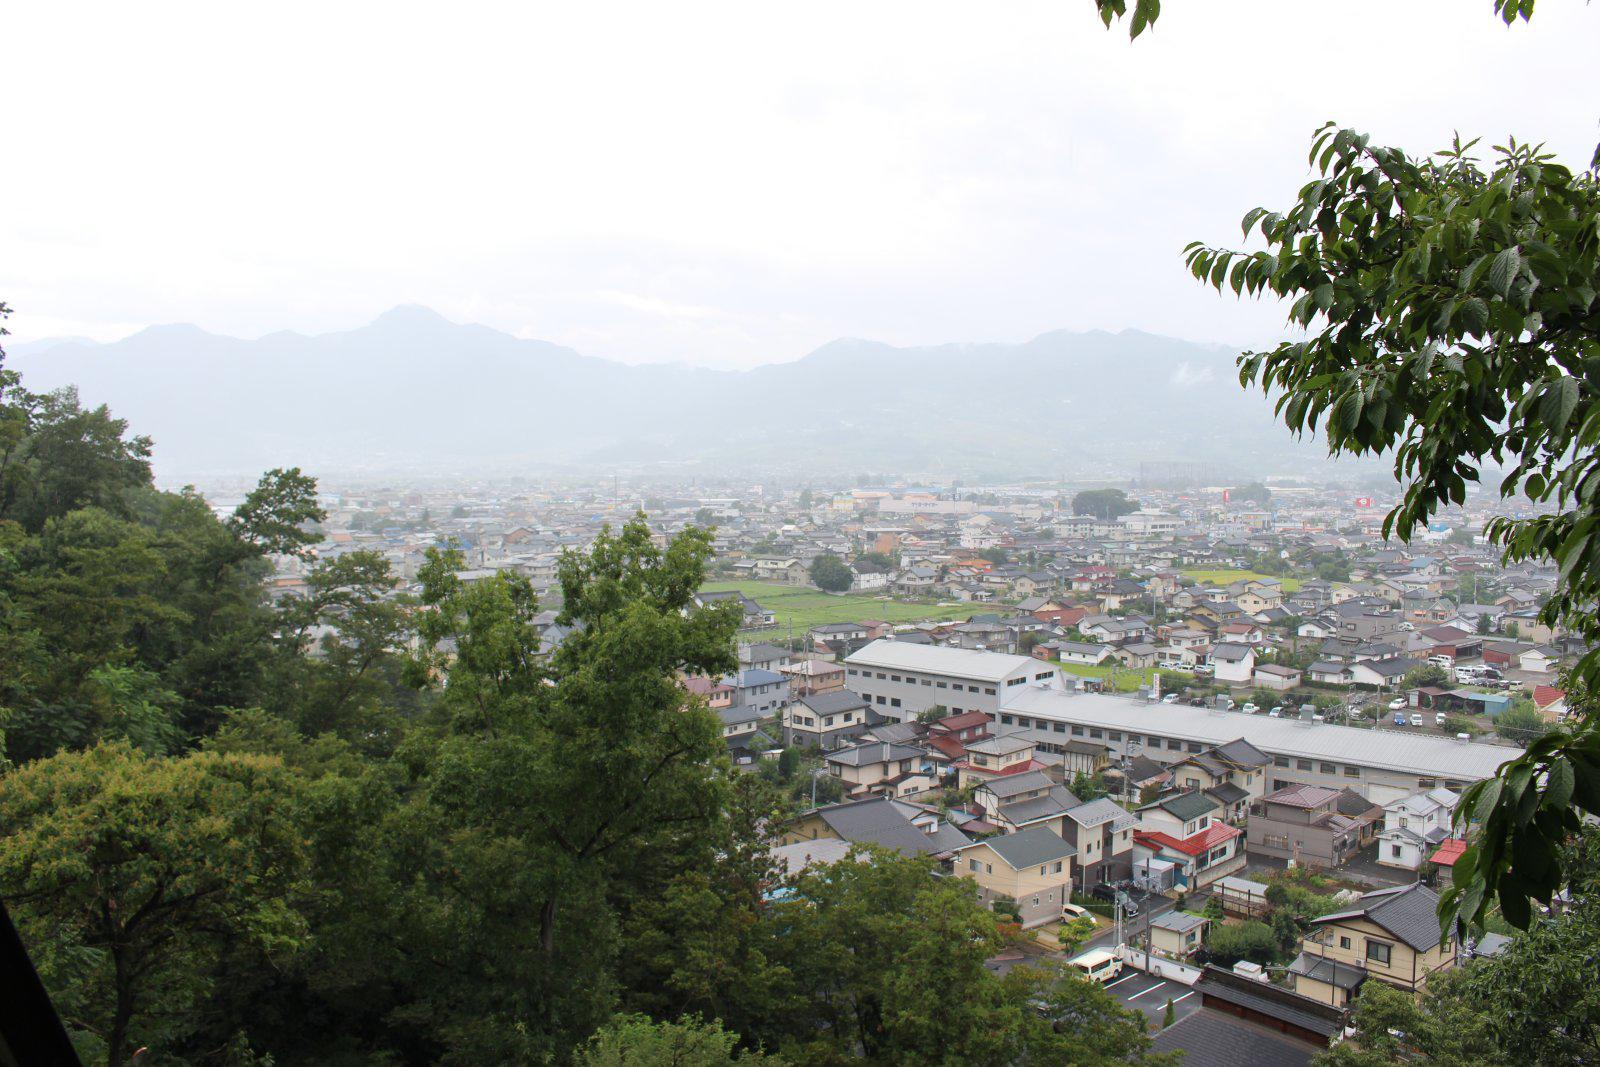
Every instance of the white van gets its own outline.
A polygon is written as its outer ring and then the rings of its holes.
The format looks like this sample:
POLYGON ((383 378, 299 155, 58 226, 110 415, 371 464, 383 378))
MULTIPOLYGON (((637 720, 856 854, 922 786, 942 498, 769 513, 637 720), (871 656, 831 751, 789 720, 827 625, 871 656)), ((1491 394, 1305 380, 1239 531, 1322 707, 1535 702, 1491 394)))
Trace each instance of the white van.
POLYGON ((1084 953, 1070 961, 1068 965, 1080 972, 1092 981, 1104 983, 1117 977, 1123 969, 1123 961, 1113 953, 1102 949, 1096 949, 1084 953))

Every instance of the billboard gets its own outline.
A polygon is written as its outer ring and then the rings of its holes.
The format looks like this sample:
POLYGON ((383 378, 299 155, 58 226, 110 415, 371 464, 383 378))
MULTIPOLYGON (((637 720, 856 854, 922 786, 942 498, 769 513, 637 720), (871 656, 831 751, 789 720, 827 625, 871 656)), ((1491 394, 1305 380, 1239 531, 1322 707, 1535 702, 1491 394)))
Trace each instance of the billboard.
POLYGON ((1354 505, 1357 508, 1371 508, 1373 505, 1372 498, 1364 496, 1355 498, 1354 505))

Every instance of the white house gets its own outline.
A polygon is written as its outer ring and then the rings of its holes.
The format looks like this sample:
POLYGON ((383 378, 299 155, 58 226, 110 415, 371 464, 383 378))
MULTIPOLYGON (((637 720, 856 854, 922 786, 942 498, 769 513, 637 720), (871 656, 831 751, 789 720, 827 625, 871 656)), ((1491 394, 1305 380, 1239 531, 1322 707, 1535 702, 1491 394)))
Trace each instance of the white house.
POLYGON ((1255 649, 1249 645, 1231 642, 1222 642, 1213 647, 1211 656, 1215 680, 1238 685, 1251 685, 1254 672, 1256 655, 1255 649))
POLYGON ((1384 828, 1378 835, 1378 862, 1386 866, 1416 870, 1450 833, 1451 818, 1459 798, 1457 794, 1442 786, 1391 802, 1385 806, 1384 828))
POLYGON ((890 583, 892 575, 890 569, 879 564, 868 561, 859 561, 851 564, 852 579, 851 591, 871 591, 885 589, 890 583))

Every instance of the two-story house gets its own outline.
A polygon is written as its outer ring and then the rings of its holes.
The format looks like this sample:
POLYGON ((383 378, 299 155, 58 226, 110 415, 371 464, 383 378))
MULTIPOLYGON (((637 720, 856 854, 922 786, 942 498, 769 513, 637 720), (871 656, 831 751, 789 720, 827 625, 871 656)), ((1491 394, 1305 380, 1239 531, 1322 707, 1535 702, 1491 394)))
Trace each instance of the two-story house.
POLYGON ((933 791, 940 786, 940 765, 938 759, 920 747, 888 742, 868 742, 837 749, 823 757, 829 773, 844 784, 847 796, 854 798, 869 796, 910 797, 933 791))
POLYGON ((1361 823, 1338 810, 1342 791, 1311 785, 1300 785, 1274 791, 1251 803, 1247 832, 1247 847, 1252 852, 1315 867, 1340 867, 1362 847, 1361 823))
POLYGON ((1242 832, 1221 819, 1222 805, 1201 791, 1172 791, 1139 808, 1140 827, 1134 834, 1134 862, 1158 858, 1175 864, 1177 884, 1186 888, 1198 888, 1243 867, 1244 856, 1239 847, 1242 832))
POLYGON ((795 662, 787 663, 775 669, 789 678, 791 696, 800 697, 839 689, 844 686, 846 674, 842 664, 816 656, 808 656, 795 662))
POLYGON ((1034 759, 1036 744, 1020 732, 978 738, 964 744, 965 756, 954 763, 958 774, 958 787, 964 789, 971 785, 984 783, 996 778, 1042 770, 1044 765, 1034 759))
POLYGON ((1271 758, 1242 737, 1177 761, 1170 765, 1172 783, 1178 788, 1203 791, 1222 806, 1222 818, 1230 822, 1239 822, 1247 811, 1251 799, 1261 796, 1266 790, 1267 770, 1272 764, 1271 758))
POLYGON ((1086 887, 1106 883, 1124 881, 1132 877, 1133 835, 1139 819, 1110 799, 1102 797, 1069 808, 1062 819, 1060 832, 1065 839, 1076 847, 1080 886, 1086 887))
POLYGON ((863 698, 849 690, 840 688, 804 696, 785 707, 782 714, 783 744, 832 751, 852 743, 867 727, 882 719, 871 711, 863 698))
POLYGON ((1442 937, 1437 913, 1438 895, 1422 883, 1364 893, 1348 908, 1312 919, 1311 930, 1301 942, 1301 950, 1289 971, 1296 993, 1339 1007, 1347 1006, 1362 982, 1373 977, 1408 992, 1420 992, 1430 977, 1457 964, 1457 947, 1452 938, 1442 937))
POLYGON ((1026 928, 1061 919, 1062 905, 1070 901, 1072 878, 1072 859, 1077 850, 1057 833, 1041 826, 978 841, 956 850, 954 858, 954 873, 977 882, 981 899, 989 905, 1001 899, 1015 901, 1021 925, 1026 928))
POLYGON ((907 855, 929 855, 942 859, 971 842, 968 837, 944 818, 938 810, 906 801, 887 798, 871 798, 826 806, 803 812, 784 827, 779 839, 780 845, 829 840, 840 840, 851 844, 892 849, 907 855))
POLYGON ((725 677, 722 682, 735 688, 734 706, 751 708, 764 716, 774 716, 789 699, 789 678, 774 671, 759 669, 741 670, 737 675, 725 677))
POLYGON ((1220 682, 1237 685, 1247 685, 1251 683, 1255 666, 1256 655, 1254 647, 1240 643, 1224 641, 1212 646, 1211 661, 1215 679, 1220 682))
POLYGON ((1405 797, 1384 806, 1384 827, 1378 834, 1378 862, 1383 865, 1415 871, 1449 834, 1453 815, 1460 796, 1445 787, 1437 787, 1405 797))
POLYGON ((974 791, 974 803, 988 821, 1008 832, 1030 827, 1044 827, 1060 835, 1065 813, 1080 804, 1076 797, 1042 771, 1028 772, 1000 777, 979 785, 974 791))

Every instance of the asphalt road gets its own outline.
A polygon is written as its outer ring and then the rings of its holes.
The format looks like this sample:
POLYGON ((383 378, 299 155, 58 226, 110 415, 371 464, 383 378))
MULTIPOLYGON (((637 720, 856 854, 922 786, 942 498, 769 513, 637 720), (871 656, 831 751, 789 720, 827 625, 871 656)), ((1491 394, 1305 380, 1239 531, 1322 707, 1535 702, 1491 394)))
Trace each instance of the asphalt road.
POLYGON ((1119 977, 1106 984, 1105 988, 1126 1006, 1142 1011, 1152 1024, 1152 1031, 1161 1029, 1168 1000, 1172 1000, 1174 1005, 1174 1019, 1180 1019, 1201 1007, 1201 998, 1192 987, 1158 978, 1136 970, 1125 969, 1119 977))
MULTIPOLYGON (((1143 932, 1147 921, 1173 909, 1176 901, 1157 895, 1151 895, 1139 901, 1140 913, 1137 917, 1124 917, 1123 941, 1133 942, 1135 934, 1143 932)), ((1115 943, 1115 927, 1111 926, 1085 943, 1074 955, 1096 948, 1111 949, 1115 943)))

